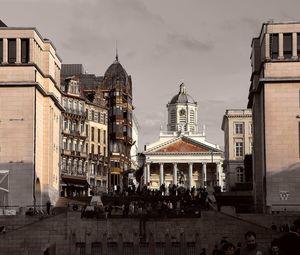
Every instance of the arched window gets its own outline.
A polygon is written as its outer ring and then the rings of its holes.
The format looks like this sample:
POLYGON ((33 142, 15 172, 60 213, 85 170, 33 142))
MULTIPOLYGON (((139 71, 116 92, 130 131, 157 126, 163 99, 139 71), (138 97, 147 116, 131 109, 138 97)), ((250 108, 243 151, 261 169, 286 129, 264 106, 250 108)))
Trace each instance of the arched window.
POLYGON ((244 168, 242 167, 238 167, 236 168, 236 172, 237 182, 239 183, 243 183, 244 181, 244 168))

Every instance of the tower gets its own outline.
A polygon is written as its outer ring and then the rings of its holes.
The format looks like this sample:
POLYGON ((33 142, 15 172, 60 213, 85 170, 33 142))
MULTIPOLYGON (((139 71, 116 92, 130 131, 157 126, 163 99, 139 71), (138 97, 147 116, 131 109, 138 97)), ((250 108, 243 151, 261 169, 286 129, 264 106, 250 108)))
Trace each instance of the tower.
POLYGON ((177 131, 194 133, 198 133, 197 120, 197 104, 191 96, 187 93, 185 84, 181 82, 180 86, 179 93, 173 97, 167 105, 168 111, 168 120, 167 131, 177 131))
POLYGON ((116 55, 115 61, 109 66, 104 75, 102 89, 104 95, 108 100, 108 109, 109 107, 108 121, 109 125, 108 130, 109 150, 110 172, 109 186, 123 185, 122 177, 130 170, 131 166, 130 150, 133 143, 132 134, 132 113, 133 109, 132 102, 132 84, 131 77, 119 62, 118 55, 116 55))

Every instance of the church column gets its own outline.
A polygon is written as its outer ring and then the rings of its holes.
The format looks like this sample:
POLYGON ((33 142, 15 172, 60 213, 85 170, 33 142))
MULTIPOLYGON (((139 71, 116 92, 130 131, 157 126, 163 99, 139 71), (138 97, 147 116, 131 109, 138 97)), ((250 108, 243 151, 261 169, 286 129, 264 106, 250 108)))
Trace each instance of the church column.
POLYGON ((202 187, 206 187, 207 175, 206 163, 202 163, 202 187))
POLYGON ((177 163, 173 163, 173 184, 176 185, 177 185, 177 163))
POLYGON ((189 163, 189 176, 188 174, 189 178, 189 189, 191 189, 193 185, 192 186, 193 178, 193 163, 189 163))
POLYGON ((8 63, 8 40, 7 38, 3 38, 3 60, 2 62, 4 63, 8 63))
POLYGON ((159 174, 160 182, 160 187, 164 182, 164 164, 162 163, 160 163, 160 176, 159 174))
POLYGON ((19 64, 21 63, 21 40, 22 39, 18 38, 16 40, 16 63, 19 64))
POLYGON ((148 163, 144 165, 144 170, 143 168, 144 172, 143 170, 144 181, 144 185, 147 185, 147 165, 148 163))
POLYGON ((151 186, 150 185, 150 163, 148 163, 147 166, 147 185, 151 186))

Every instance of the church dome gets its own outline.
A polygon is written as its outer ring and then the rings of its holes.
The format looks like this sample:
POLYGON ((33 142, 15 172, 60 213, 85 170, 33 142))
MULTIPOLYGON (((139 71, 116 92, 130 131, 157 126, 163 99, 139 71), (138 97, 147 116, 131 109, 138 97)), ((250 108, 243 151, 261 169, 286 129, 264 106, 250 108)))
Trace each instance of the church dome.
POLYGON ((195 100, 188 94, 186 92, 186 88, 184 83, 183 82, 180 86, 180 90, 178 94, 173 97, 170 102, 170 104, 185 103, 189 103, 196 104, 195 100))

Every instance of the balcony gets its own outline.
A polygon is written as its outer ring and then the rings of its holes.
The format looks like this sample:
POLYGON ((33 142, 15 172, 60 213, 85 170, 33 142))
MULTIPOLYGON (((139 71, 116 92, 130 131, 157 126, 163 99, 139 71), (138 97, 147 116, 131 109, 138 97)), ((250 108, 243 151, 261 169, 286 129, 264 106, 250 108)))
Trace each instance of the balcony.
POLYGON ((71 151, 67 149, 62 149, 62 154, 65 155, 71 155, 71 151))

